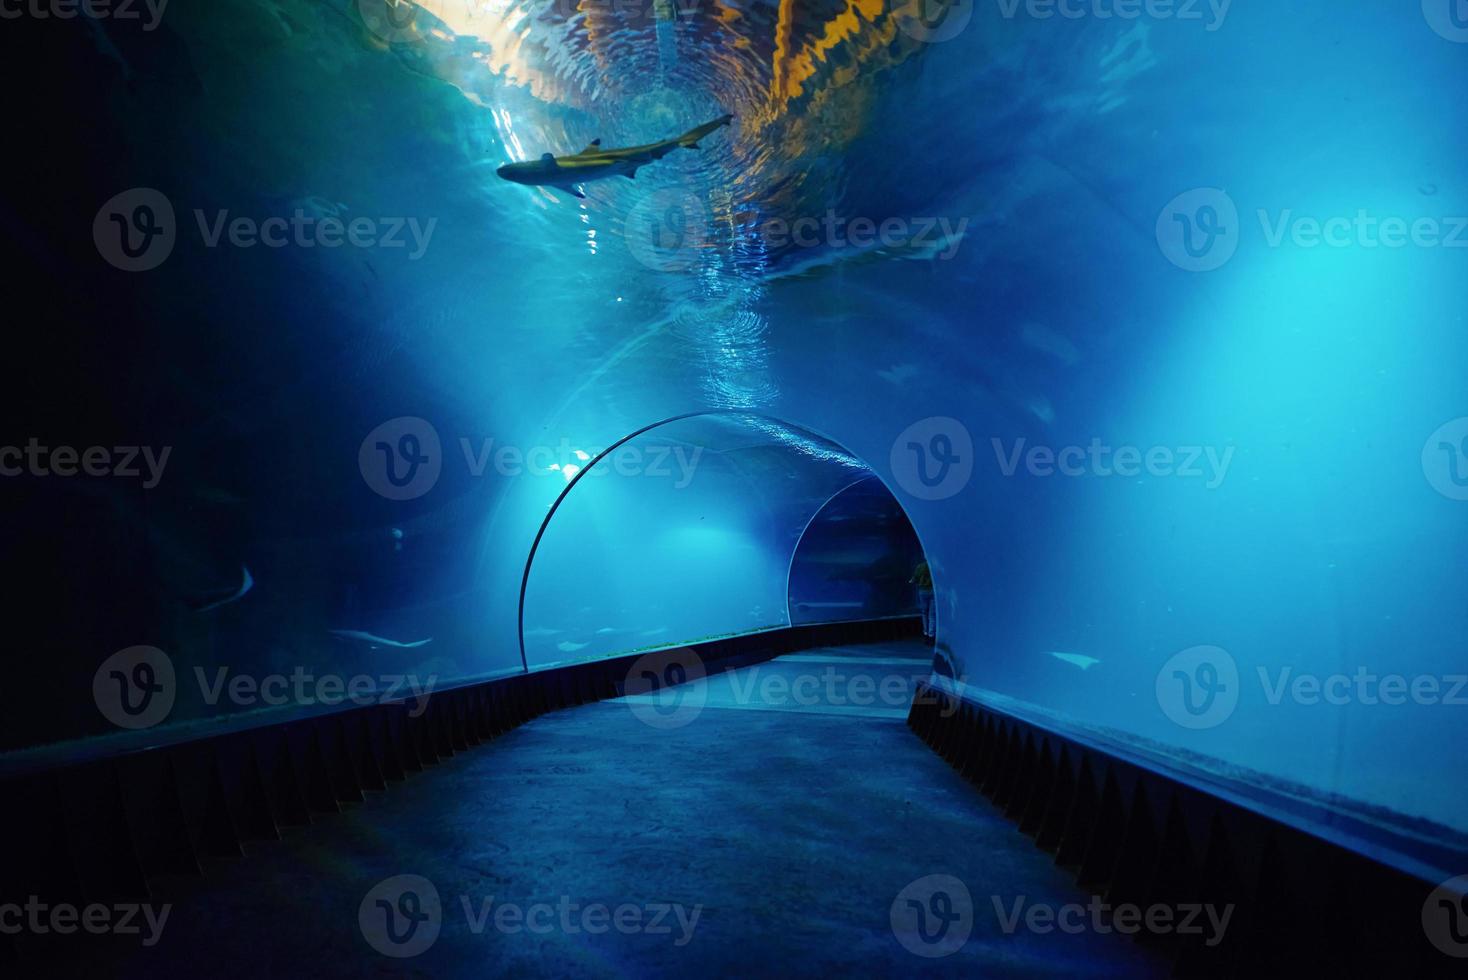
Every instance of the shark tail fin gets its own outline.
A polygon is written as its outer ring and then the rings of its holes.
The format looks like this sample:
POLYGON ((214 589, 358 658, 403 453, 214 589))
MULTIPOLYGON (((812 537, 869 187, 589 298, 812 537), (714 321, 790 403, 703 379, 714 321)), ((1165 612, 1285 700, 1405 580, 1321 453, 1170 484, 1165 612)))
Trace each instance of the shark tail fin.
POLYGON ((732 114, 726 114, 689 132, 678 140, 678 146, 682 148, 699 149, 698 140, 722 126, 727 126, 731 124, 733 118, 732 114))

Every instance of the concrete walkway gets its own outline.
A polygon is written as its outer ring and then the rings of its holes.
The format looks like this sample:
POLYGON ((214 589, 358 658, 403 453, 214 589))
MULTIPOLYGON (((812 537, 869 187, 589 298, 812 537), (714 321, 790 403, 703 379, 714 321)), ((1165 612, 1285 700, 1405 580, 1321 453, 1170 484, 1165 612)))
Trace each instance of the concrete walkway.
POLYGON ((206 881, 163 881, 154 902, 175 905, 156 947, 118 940, 73 964, 124 977, 200 975, 506 977, 892 976, 920 972, 959 976, 1165 976, 1165 964, 1116 934, 1006 931, 1003 920, 1038 903, 1055 907, 1089 900, 982 797, 908 731, 903 721, 913 679, 927 674, 928 652, 916 643, 814 650, 665 692, 552 713, 278 842, 252 845, 245 860, 212 865, 206 881))

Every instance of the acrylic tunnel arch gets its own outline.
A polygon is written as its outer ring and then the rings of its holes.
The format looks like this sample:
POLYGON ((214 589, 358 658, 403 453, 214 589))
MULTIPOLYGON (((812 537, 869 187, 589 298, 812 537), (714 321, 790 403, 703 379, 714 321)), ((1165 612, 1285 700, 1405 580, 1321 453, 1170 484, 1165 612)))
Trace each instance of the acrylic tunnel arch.
POLYGON ((872 467, 829 436, 777 417, 734 408, 680 414, 634 430, 589 457, 568 479, 541 522, 526 559, 519 596, 518 627, 522 664, 525 671, 815 623, 918 616, 917 596, 912 577, 925 552, 906 512, 872 467))
MULTIPOLYGON (((915 528, 899 501, 874 472, 838 490, 809 518, 790 556, 786 588, 788 621, 792 625, 848 620, 872 620, 925 615, 918 594, 917 571, 928 567, 927 558, 915 528)), ((931 572, 927 572, 926 590, 931 593, 931 572)))

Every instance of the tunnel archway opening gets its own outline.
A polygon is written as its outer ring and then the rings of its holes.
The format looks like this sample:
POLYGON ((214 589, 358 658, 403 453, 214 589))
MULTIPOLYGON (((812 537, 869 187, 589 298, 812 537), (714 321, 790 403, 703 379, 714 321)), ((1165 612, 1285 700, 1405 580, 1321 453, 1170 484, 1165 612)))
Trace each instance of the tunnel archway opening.
POLYGON ((688 413, 641 427, 591 456, 573 473, 545 516, 526 559, 519 604, 519 638, 525 671, 809 624, 918 616, 918 600, 912 577, 926 553, 901 504, 871 467, 832 438, 777 417, 732 409, 688 413))
POLYGON ((928 564, 915 528, 895 496, 873 473, 839 490, 809 520, 792 554, 787 579, 787 606, 790 625, 848 620, 880 619, 923 615, 924 599, 919 596, 918 570, 928 564))

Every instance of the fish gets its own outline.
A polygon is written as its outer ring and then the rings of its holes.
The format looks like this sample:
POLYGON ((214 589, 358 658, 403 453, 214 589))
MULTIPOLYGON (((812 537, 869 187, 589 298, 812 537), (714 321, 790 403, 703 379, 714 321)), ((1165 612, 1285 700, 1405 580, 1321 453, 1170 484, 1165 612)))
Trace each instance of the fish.
POLYGON ((291 208, 302 212, 309 217, 316 220, 331 218, 343 219, 345 212, 350 210, 345 203, 332 201, 319 195, 312 195, 294 199, 290 203, 291 208))
POLYGON ((1081 353, 1067 337, 1043 325, 1036 323, 1026 323, 1021 332, 1021 340, 1031 348, 1054 357, 1067 366, 1075 365, 1081 358, 1081 353))
POLYGON ((563 641, 557 644, 557 649, 563 652, 575 652, 588 646, 588 643, 578 643, 570 641, 563 641))
POLYGON ((915 365, 905 363, 894 365, 887 369, 877 371, 878 376, 892 384, 900 387, 918 374, 918 369, 915 365))
POLYGON ((537 160, 507 163, 495 171, 501 179, 528 186, 550 186, 567 192, 578 198, 586 196, 573 185, 613 176, 635 177, 638 169, 661 158, 676 149, 699 149, 699 140, 732 122, 733 115, 726 114, 678 136, 654 143, 619 149, 602 149, 600 138, 594 140, 578 153, 559 157, 547 151, 537 160))
POLYGON ((1098 659, 1085 655, 1051 651, 1049 655, 1063 661, 1077 666, 1083 670, 1086 670, 1102 661, 1098 659))
POLYGON ((330 629, 329 633, 339 638, 368 644, 373 649, 380 647, 387 647, 401 649, 407 649, 421 647, 433 641, 431 637, 420 640, 407 642, 394 640, 378 636, 365 631, 345 629, 330 629))
POLYGON ((254 581, 247 567, 241 565, 242 582, 239 586, 206 594, 186 601, 190 608, 195 612, 205 612, 233 602, 239 600, 253 588, 254 581))

